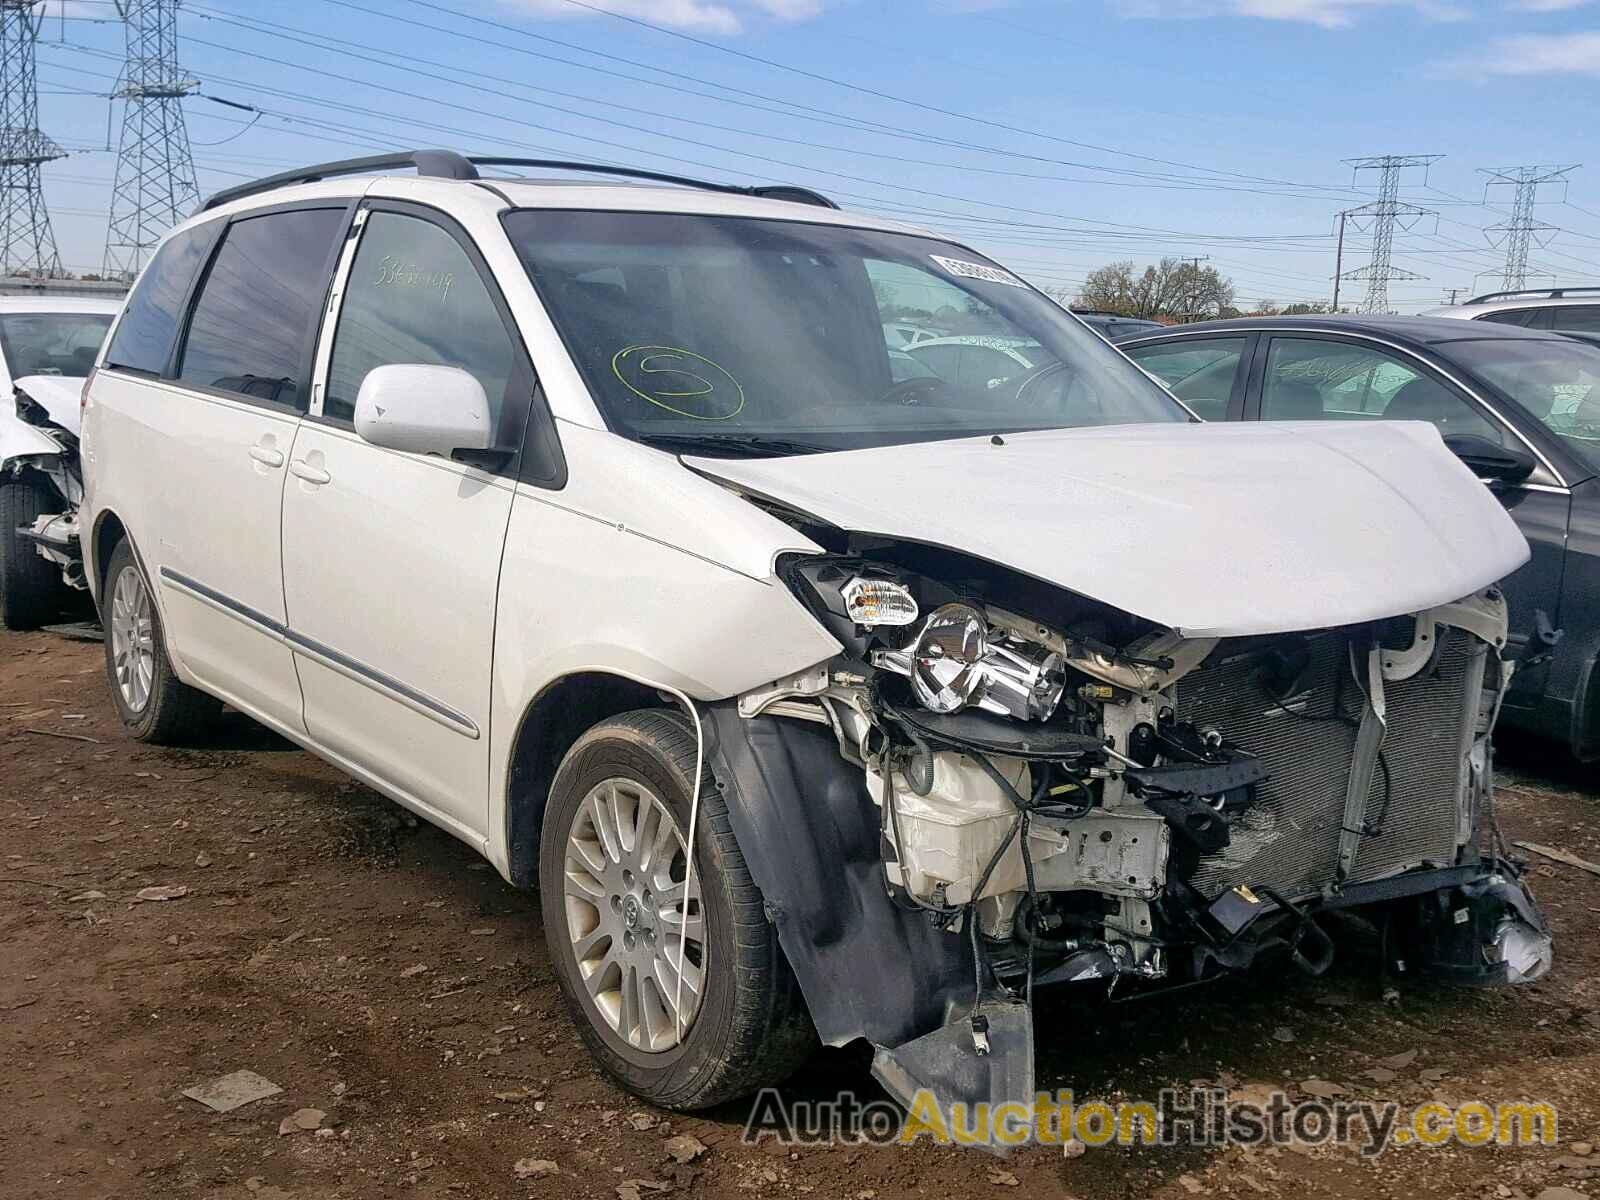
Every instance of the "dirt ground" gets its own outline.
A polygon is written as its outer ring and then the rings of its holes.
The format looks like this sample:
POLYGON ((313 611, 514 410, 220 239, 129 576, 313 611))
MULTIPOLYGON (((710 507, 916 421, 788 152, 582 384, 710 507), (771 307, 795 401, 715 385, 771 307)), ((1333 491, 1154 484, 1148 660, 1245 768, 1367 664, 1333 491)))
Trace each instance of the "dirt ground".
MULTIPOLYGON (((1272 971, 1165 999, 1098 1007, 1061 995, 1040 999, 1039 1085, 1074 1088, 1078 1099, 1153 1099, 1158 1088, 1204 1080, 1239 1087, 1330 1081, 1365 1099, 1547 1099, 1561 1109, 1561 1144, 1551 1148, 1395 1148, 1372 1163, 1345 1149, 1186 1150, 1106 1147, 1066 1160, 1057 1149, 1029 1148, 1003 1162, 982 1153, 929 1146, 800 1148, 742 1144, 742 1106, 692 1118, 646 1110, 594 1070, 561 1003, 540 936, 536 897, 516 892, 464 847, 246 720, 234 716, 203 746, 181 750, 145 748, 125 739, 108 698, 98 645, 0 632, 0 1195, 6 1198, 309 1197, 723 1198, 755 1193, 871 1200, 1027 1193, 1097 1200, 1151 1196, 1600 1198, 1600 1090, 1599 879, 1569 866, 1539 865, 1533 883, 1557 930, 1557 969, 1544 982, 1514 991, 1461 991, 1410 982, 1386 1000, 1377 981, 1347 958, 1320 982, 1272 971), (181 1095, 185 1088, 244 1067, 275 1081, 282 1093, 220 1115, 181 1095), (691 1134, 708 1149, 687 1166, 669 1159, 667 1136, 691 1134), (303 1107, 323 1110, 322 1131, 279 1132, 283 1119, 303 1107), (1417 1055, 1380 1085, 1364 1072, 1407 1050, 1417 1055), (187 887, 180 900, 134 902, 149 886, 187 887), (550 1159, 559 1173, 519 1179, 515 1163, 550 1159)), ((1509 746, 1502 755, 1501 817, 1507 833, 1600 860, 1600 780, 1538 745, 1509 746)), ((823 1051, 789 1088, 796 1096, 826 1096, 846 1087, 876 1097, 863 1052, 823 1051)))

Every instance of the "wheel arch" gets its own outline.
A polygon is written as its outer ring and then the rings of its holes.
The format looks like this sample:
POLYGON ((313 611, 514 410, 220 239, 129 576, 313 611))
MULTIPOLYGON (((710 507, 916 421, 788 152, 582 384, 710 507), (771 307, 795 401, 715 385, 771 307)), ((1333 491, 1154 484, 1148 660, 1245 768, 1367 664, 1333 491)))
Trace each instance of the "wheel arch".
MULTIPOLYGON (((114 511, 106 510, 96 515, 94 529, 87 548, 92 552, 86 575, 93 595, 98 603, 103 591, 106 567, 118 541, 125 537, 133 544, 124 524, 114 511)), ((138 558, 138 551, 135 545, 134 554, 138 558)))
POLYGON ((675 707, 674 701, 652 686, 619 674, 603 671, 579 671, 557 678, 546 685, 524 710, 512 745, 507 773, 505 805, 505 830, 508 878, 518 888, 533 888, 537 885, 540 832, 551 784, 562 759, 582 734, 603 720, 637 709, 675 707))

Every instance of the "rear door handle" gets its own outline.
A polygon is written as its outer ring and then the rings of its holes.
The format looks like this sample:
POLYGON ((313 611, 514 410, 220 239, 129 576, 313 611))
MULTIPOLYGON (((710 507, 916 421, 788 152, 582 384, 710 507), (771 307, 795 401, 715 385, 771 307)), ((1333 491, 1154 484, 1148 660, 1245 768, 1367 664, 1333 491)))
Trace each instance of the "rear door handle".
POLYGON ((249 447, 249 455, 255 461, 271 468, 278 468, 283 466, 285 460, 282 452, 260 444, 249 447))
POLYGON ((325 471, 311 465, 304 459, 291 460, 289 469, 292 474, 301 479, 314 484, 322 485, 330 482, 331 476, 325 471))

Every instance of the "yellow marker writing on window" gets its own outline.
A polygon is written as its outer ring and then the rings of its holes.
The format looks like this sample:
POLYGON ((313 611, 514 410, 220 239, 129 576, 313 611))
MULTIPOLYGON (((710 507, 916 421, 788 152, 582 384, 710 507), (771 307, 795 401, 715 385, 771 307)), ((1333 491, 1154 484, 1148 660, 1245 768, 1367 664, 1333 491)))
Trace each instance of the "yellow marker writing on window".
POLYGON ((626 388, 648 403, 680 416, 696 420, 727 420, 738 415, 745 405, 745 395, 738 381, 724 368, 709 358, 681 348, 657 345, 626 346, 612 358, 612 372, 626 388))

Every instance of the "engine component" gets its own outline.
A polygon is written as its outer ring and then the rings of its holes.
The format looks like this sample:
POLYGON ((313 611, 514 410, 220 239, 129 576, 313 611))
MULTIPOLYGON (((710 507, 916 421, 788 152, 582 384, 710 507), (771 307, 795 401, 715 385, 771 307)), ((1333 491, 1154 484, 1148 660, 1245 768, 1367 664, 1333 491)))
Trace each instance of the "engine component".
POLYGON ((1124 773, 1129 790, 1154 811, 1166 819, 1179 834, 1195 844, 1203 854, 1214 854, 1230 845, 1230 816, 1248 809, 1253 787, 1265 779, 1267 772, 1257 759, 1240 757, 1229 761, 1201 764, 1177 763, 1131 768, 1124 773))

